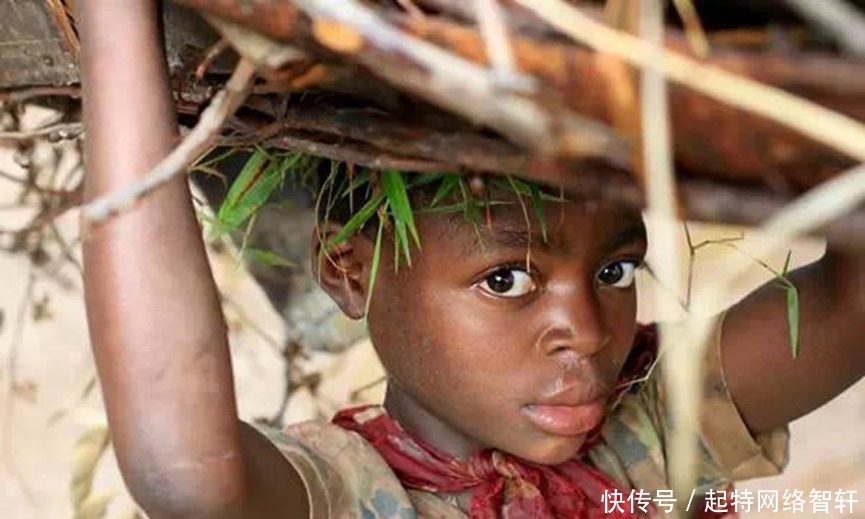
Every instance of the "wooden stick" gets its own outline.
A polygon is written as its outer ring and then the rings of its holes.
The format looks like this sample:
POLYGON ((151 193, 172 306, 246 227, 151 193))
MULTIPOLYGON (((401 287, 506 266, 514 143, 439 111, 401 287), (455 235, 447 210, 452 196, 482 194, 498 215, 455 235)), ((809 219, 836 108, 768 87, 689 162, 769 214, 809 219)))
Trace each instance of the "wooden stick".
POLYGON ((572 6, 560 0, 514 0, 544 19, 548 23, 573 39, 598 51, 613 54, 637 66, 659 67, 669 79, 731 105, 774 120, 798 131, 816 141, 829 145, 855 159, 865 161, 865 125, 855 120, 788 93, 727 72, 715 67, 704 65, 686 57, 669 51, 655 52, 647 42, 623 32, 612 29, 584 14, 572 6))
POLYGON ((178 175, 184 174, 187 167, 212 146, 224 123, 244 101, 255 75, 255 70, 251 64, 242 60, 222 91, 215 96, 208 107, 202 114, 198 123, 182 142, 147 175, 137 182, 117 191, 92 201, 82 207, 82 222, 85 226, 100 222, 132 206, 143 197, 178 175))

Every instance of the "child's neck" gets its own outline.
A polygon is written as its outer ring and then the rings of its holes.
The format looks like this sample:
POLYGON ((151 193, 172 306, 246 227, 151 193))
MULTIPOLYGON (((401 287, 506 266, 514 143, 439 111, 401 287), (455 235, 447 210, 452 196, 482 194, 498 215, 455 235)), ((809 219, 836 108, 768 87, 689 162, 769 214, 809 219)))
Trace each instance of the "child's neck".
POLYGON ((384 406, 390 416, 400 424, 405 430, 418 437, 431 446, 458 459, 465 460, 473 453, 485 447, 464 433, 456 429, 435 415, 410 395, 395 384, 389 384, 385 396, 384 406))

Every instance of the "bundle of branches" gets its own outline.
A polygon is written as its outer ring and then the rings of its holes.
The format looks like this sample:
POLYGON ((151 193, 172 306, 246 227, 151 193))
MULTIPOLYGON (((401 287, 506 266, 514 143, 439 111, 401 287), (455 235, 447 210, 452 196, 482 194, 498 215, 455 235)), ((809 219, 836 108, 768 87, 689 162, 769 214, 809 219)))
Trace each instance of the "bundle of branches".
MULTIPOLYGON (((788 200, 865 159, 865 131, 854 121, 865 119, 865 63, 861 62, 863 14, 848 1, 808 2, 727 2, 721 10, 711 1, 678 0, 670 4, 664 41, 672 55, 627 34, 641 32, 638 1, 418 0, 308 0, 265 2, 180 0, 203 13, 221 35, 213 35, 191 13, 173 6, 166 11, 166 26, 179 108, 192 125, 232 65, 228 46, 254 65, 261 78, 227 115, 217 142, 227 146, 257 145, 299 151, 364 166, 417 171, 470 171, 519 174, 633 205, 644 204, 640 66, 660 67, 670 80, 669 102, 682 216, 740 223, 761 222, 788 200)), ((32 93, 33 81, 46 82, 35 93, 76 93, 75 88, 57 84, 76 80, 69 67, 76 51, 74 21, 62 1, 53 0, 40 7, 49 14, 66 49, 43 58, 42 66, 17 67, 32 52, 7 61, 1 82, 19 87, 3 95, 9 100, 32 93), (18 79, 14 69, 44 72, 18 79), (51 66, 64 71, 51 77, 51 66)), ((836 224, 830 232, 862 242, 863 215, 856 215, 836 224)))

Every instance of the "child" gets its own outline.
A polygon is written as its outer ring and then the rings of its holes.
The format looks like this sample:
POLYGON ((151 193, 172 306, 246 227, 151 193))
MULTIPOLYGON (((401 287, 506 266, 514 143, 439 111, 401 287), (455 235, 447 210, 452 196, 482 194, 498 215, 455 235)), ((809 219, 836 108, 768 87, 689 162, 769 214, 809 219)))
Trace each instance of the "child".
MULTIPOLYGON (((371 227, 337 244, 319 264, 319 282, 349 317, 368 319, 370 335, 390 379, 384 406, 340 412, 334 424, 304 423, 268 436, 238 421, 224 321, 184 179, 179 177, 126 213, 98 227, 84 244, 86 295, 92 341, 118 461, 130 491, 150 517, 600 517, 605 511, 601 498, 639 489, 657 495, 668 488, 663 449, 669 425, 656 369, 647 383, 622 395, 622 382, 640 374, 652 352, 651 330, 637 327, 633 275, 645 252, 646 240, 639 214, 576 200, 545 202, 543 220, 513 202, 493 209, 489 226, 474 227, 454 215, 419 214, 416 221, 423 250, 413 249, 411 266, 394 269, 393 236, 387 231, 374 291, 369 285, 377 235, 371 227)), ((790 359, 783 292, 761 288, 727 312, 705 364, 707 380, 701 433, 700 484, 707 487, 778 472, 786 461, 786 424, 832 398, 865 374, 865 297, 865 258, 830 252, 822 261, 791 275, 801 295, 801 358, 790 359)), ((159 45, 157 8, 153 0, 91 0, 80 6, 86 130, 87 196, 91 199, 137 180, 169 151, 178 138, 159 45)), ((337 234, 347 220, 336 213, 321 223, 315 251, 337 234)), ((419 187, 413 201, 420 208, 429 203, 428 191, 419 187)))

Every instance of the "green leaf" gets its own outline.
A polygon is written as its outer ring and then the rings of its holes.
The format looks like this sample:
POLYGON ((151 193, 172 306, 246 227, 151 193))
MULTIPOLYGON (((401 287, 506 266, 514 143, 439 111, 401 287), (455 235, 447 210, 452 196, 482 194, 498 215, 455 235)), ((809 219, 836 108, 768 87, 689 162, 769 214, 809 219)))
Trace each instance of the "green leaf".
MULTIPOLYGON (((415 210, 415 214, 438 214, 457 213, 462 212, 468 214, 470 209, 467 202, 459 202, 457 203, 434 207, 429 207, 415 210)), ((491 207, 507 205, 512 205, 516 202, 496 200, 490 200, 483 202, 477 202, 477 205, 484 207, 491 207)))
POLYGON ((460 179, 457 175, 447 175, 442 180, 430 204, 431 207, 434 207, 446 197, 450 195, 459 187, 460 179))
POLYGON ((792 250, 788 250, 788 251, 782 271, 782 275, 786 275, 788 272, 791 260, 792 252, 792 250))
POLYGON ((540 188, 535 184, 529 184, 530 191, 535 214, 540 224, 542 235, 544 242, 547 242, 547 223, 543 208, 540 188))
POLYGON ((235 230, 257 211, 265 203, 280 184, 288 166, 284 161, 276 160, 268 160, 264 154, 257 151, 250 158, 237 178, 232 185, 223 203, 217 213, 217 233, 222 234, 235 230))
POLYGON ((409 234, 420 249, 420 238, 415 223, 414 216, 407 190, 402 174, 394 170, 383 171, 380 178, 381 189, 388 201, 393 218, 396 234, 395 238, 399 241, 408 264, 411 264, 409 234))
POLYGON ((799 298, 798 289, 792 284, 786 288, 787 310, 787 316, 792 357, 798 359, 799 351, 799 298))
POLYGON ((218 148, 214 148, 209 152, 201 157, 198 162, 194 163, 190 169, 196 169, 214 166, 224 161, 239 151, 241 148, 231 147, 213 157, 212 155, 218 148))
POLYGON ((427 185, 436 182, 442 181, 447 178, 455 175, 447 173, 419 173, 413 175, 409 185, 412 187, 427 185))
POLYGON ((255 248, 248 248, 245 253, 255 261, 263 265, 270 267, 280 267, 291 268, 298 267, 295 263, 271 251, 255 248))
MULTIPOLYGON (((373 256, 371 266, 367 297, 365 307, 365 316, 368 316, 373 293, 379 270, 381 256, 382 242, 382 237, 384 233, 384 218, 380 218, 376 238, 373 256)), ((387 202, 383 208, 387 209, 387 202)))
POLYGON ((258 177, 266 166, 269 160, 266 154, 260 150, 256 150, 251 154, 226 196, 224 203, 233 206, 237 204, 247 186, 258 177))
POLYGON ((332 236, 328 241, 326 249, 330 250, 334 247, 347 240, 362 228, 367 221, 375 214, 379 207, 385 200, 384 194, 378 193, 371 198, 341 227, 339 231, 332 236))
POLYGON ((239 267, 241 263, 241 258, 245 255, 252 233, 255 223, 257 214, 253 214, 249 219, 245 228, 241 242, 239 253, 237 260, 237 266, 239 267))
POLYGON ((459 186, 465 210, 464 211, 464 218, 471 223, 478 226, 482 219, 482 213, 476 200, 473 199, 466 183, 463 179, 459 179, 459 186))
POLYGON ((363 170, 357 174, 344 191, 342 196, 354 196, 354 192, 361 187, 369 183, 370 177, 368 170, 363 170))

